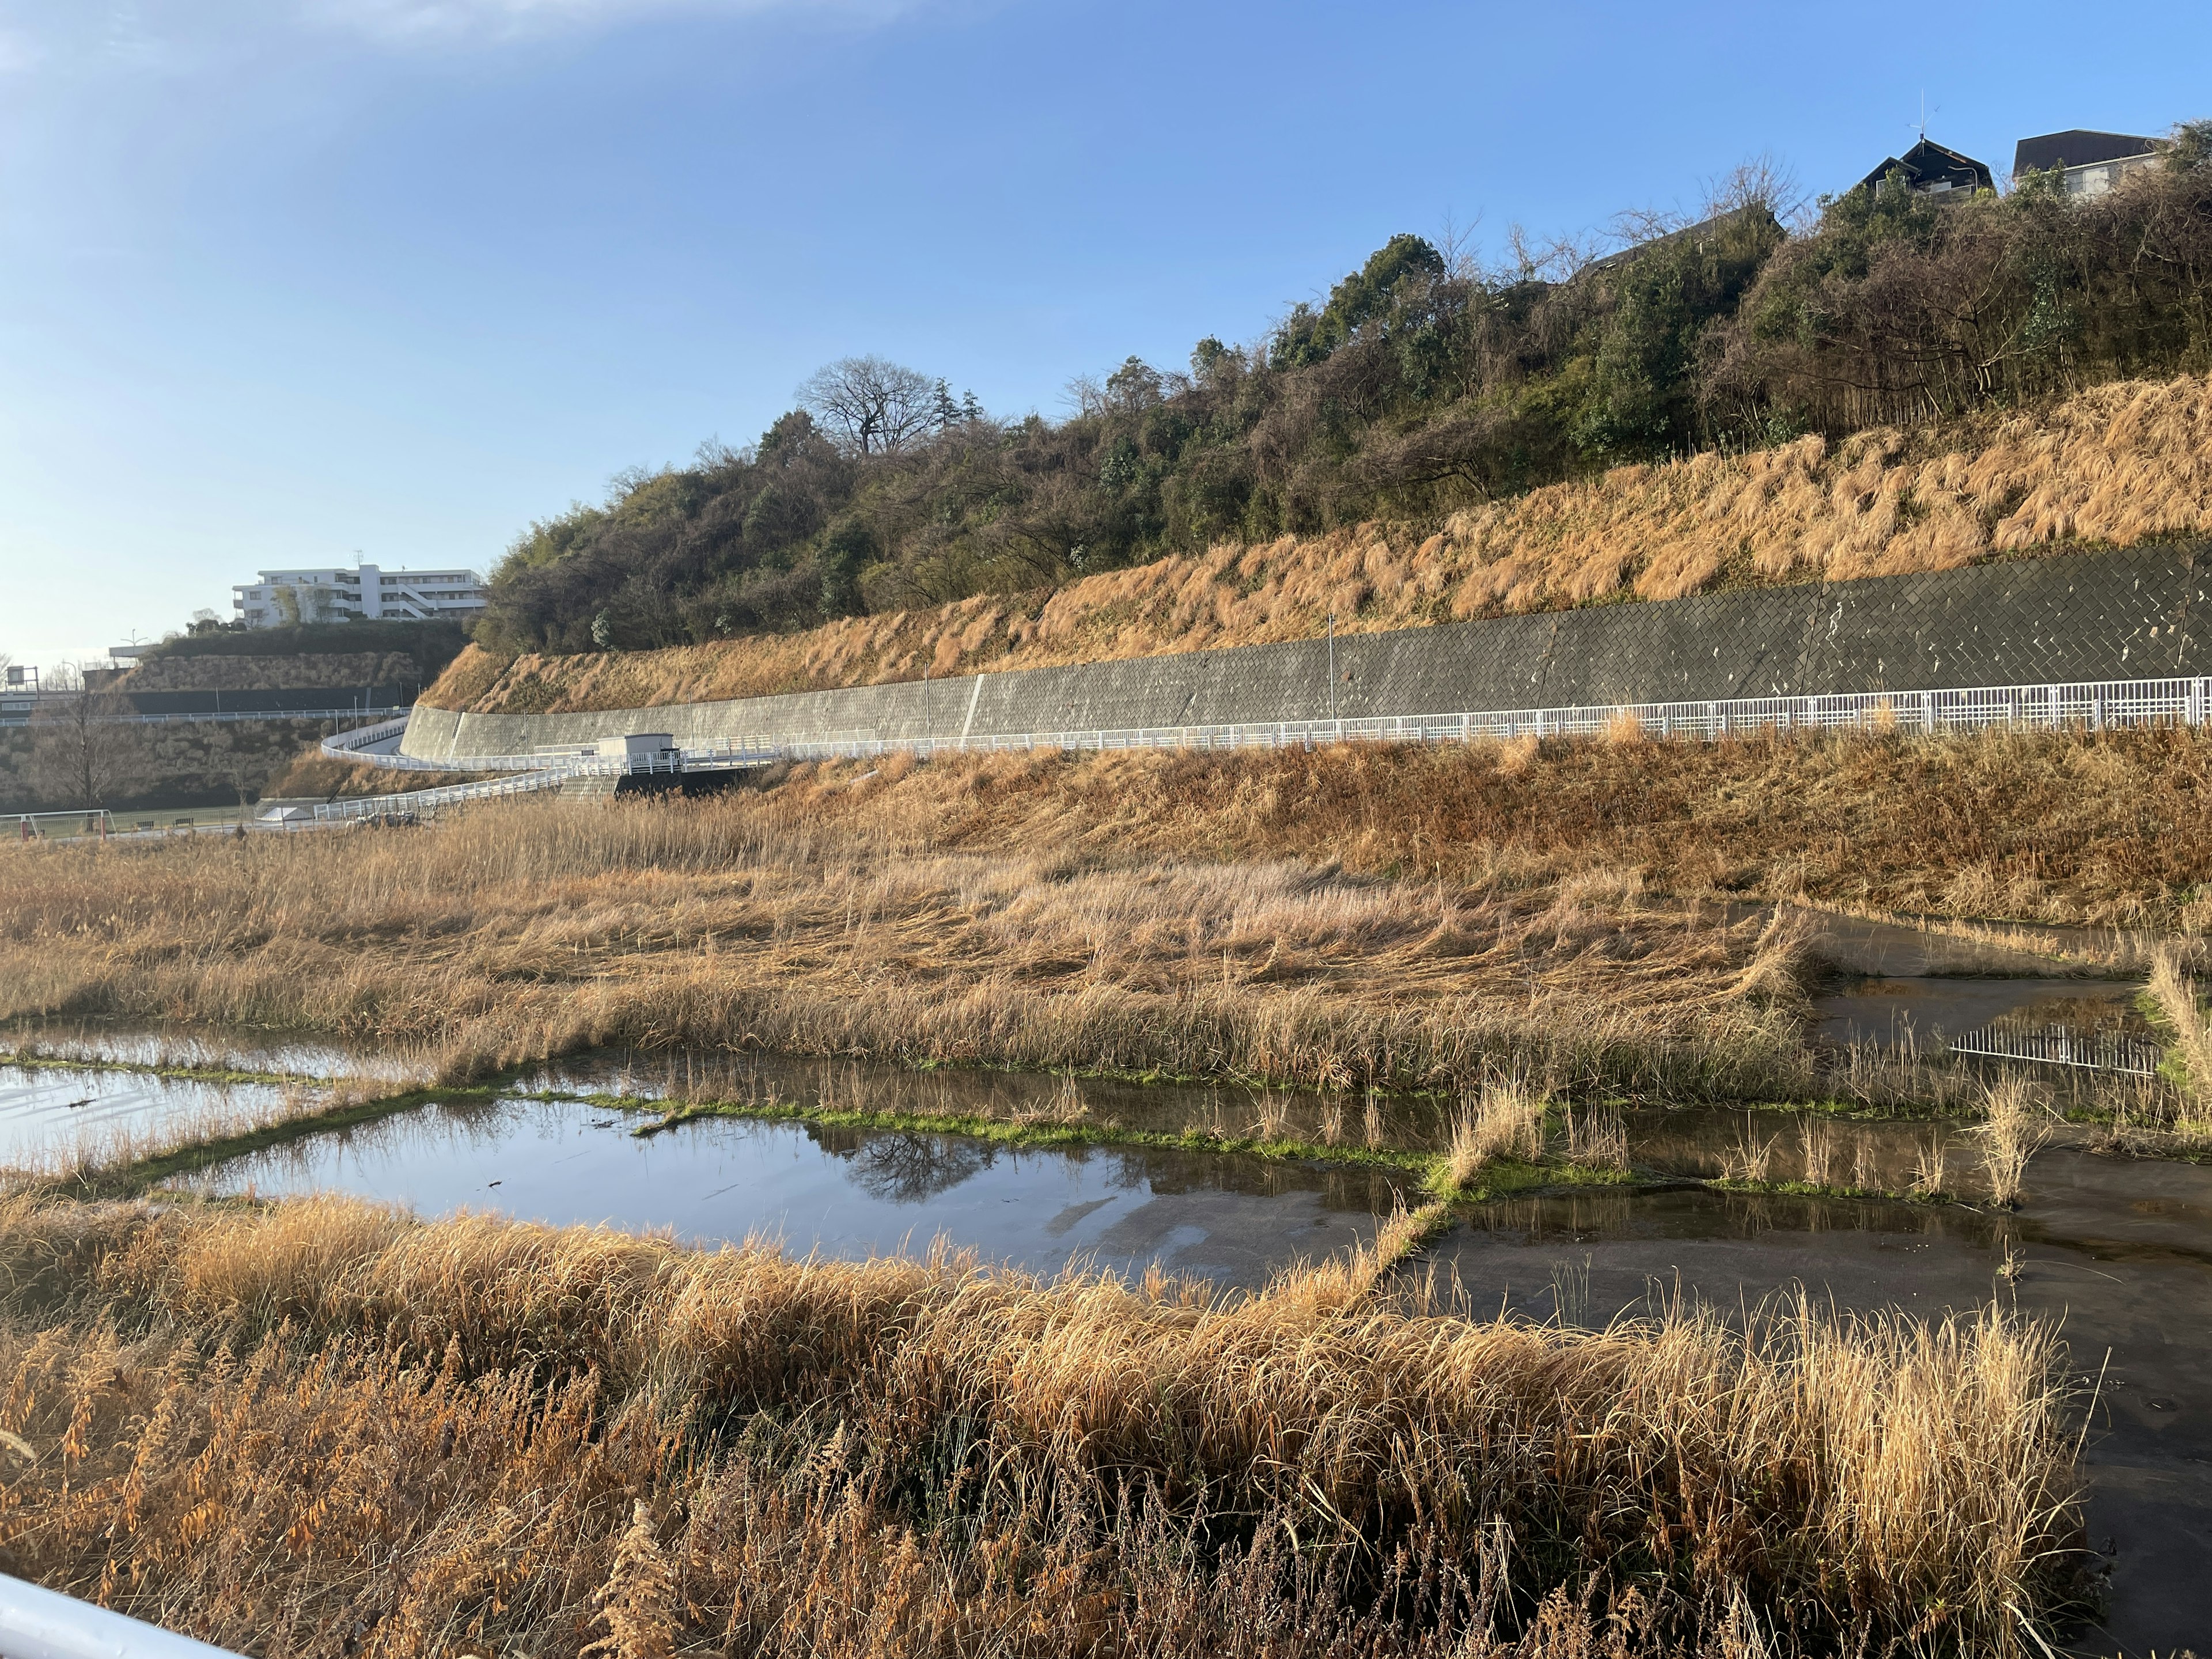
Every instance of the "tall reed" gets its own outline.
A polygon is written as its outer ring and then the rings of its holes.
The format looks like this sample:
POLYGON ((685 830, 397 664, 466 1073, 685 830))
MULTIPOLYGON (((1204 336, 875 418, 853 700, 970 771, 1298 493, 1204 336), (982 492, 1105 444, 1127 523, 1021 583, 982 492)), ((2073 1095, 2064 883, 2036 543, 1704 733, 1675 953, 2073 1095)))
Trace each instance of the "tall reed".
POLYGON ((1444 1185, 1455 1189, 1471 1186, 1486 1166, 1501 1158, 1534 1163, 1543 1155, 1545 1116, 1549 1103, 1542 1094, 1521 1080, 1487 1083, 1462 1108, 1453 1121, 1443 1170, 1444 1185))
POLYGON ((2009 1207, 2018 1204, 2027 1164, 2052 1133, 2052 1120, 2034 1085, 2016 1072, 2001 1075, 1986 1087, 1984 1122, 1976 1132, 1980 1139, 1989 1195, 1993 1203, 2009 1207))
POLYGON ((56 1206, 0 1206, 0 1428, 23 1446, 0 1526, 13 1571, 251 1651, 312 1655, 705 1648, 781 1655, 1412 1652, 1534 1655, 1723 1653, 1732 1620, 1849 1650, 1913 1637, 1948 1651, 2016 1655, 2070 1594, 2079 1556, 2076 1486, 2062 1353, 2045 1328, 1991 1313, 1943 1322, 1842 1317, 1802 1299, 1768 1307, 1745 1328, 1694 1312, 1599 1330, 1462 1319, 1376 1293, 1385 1250, 1290 1276, 1258 1298, 980 1273, 957 1257, 839 1263, 471 1217, 430 1224, 334 1200, 253 1211, 56 1206))

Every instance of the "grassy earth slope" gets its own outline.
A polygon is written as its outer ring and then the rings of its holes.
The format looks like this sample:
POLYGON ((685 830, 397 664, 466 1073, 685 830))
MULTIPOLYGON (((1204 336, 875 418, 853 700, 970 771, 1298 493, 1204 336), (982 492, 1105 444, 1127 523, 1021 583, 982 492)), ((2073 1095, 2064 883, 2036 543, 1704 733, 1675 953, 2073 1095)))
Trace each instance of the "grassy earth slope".
POLYGON ((2043 556, 2212 533, 2212 380, 2186 377, 2100 386, 2039 414, 2014 414, 1919 431, 1882 428, 1832 443, 1814 435, 1771 449, 1626 467, 1454 514, 1430 533, 1380 524, 1160 560, 1020 594, 978 596, 939 608, 849 618, 807 630, 659 650, 503 659, 471 645, 423 696, 434 708, 532 712, 641 707, 1129 657, 1319 636, 1334 611, 1340 631, 1373 631, 1626 599, 1665 599, 1728 587, 1948 569, 1990 557, 2043 556))

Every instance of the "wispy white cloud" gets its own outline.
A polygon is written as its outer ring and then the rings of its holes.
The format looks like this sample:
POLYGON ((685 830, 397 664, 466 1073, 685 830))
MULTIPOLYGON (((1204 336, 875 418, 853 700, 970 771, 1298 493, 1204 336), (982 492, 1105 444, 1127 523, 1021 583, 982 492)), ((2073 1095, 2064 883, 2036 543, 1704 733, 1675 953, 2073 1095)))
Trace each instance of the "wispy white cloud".
POLYGON ((810 14, 846 23, 882 21, 913 8, 920 0, 297 0, 302 21, 396 44, 489 41, 611 26, 659 16, 783 13, 810 14))
POLYGON ((658 19, 781 15, 863 28, 927 6, 939 7, 959 0, 0 0, 0 76, 52 67, 181 67, 295 39, 349 38, 396 49, 483 46, 562 33, 582 33, 658 19))

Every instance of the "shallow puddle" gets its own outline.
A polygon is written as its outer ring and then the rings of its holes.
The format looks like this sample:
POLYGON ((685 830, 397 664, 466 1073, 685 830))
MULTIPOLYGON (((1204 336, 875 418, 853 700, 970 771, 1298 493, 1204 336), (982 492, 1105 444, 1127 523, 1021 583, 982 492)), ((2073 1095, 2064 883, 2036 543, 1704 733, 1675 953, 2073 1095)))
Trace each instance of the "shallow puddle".
POLYGON ((394 1045, 368 1039, 354 1042, 295 1033, 183 1025, 133 1025, 101 1021, 57 1020, 15 1023, 0 1030, 0 1052, 100 1064, 266 1073, 306 1079, 357 1078, 395 1082, 426 1076, 427 1060, 394 1045))
POLYGON ((708 1244, 765 1236, 793 1252, 853 1258, 927 1249, 938 1238, 986 1260, 1047 1274, 1084 1264, 1133 1275, 1149 1269, 1253 1289, 1295 1261, 1322 1257, 1370 1238, 1398 1189, 1382 1176, 1228 1156, 1112 1148, 1017 1149, 970 1138, 720 1118, 697 1118, 645 1139, 632 1134, 639 1117, 576 1102, 507 1099, 488 1104, 430 1108, 355 1128, 314 1136, 218 1165, 185 1184, 208 1194, 283 1196, 329 1189, 409 1206, 428 1216, 471 1207, 560 1224, 605 1223, 630 1229, 668 1229, 684 1240, 708 1244))
POLYGON ((766 1055, 678 1054, 606 1052, 566 1060, 518 1081, 517 1092, 603 1093, 648 1101, 690 1099, 821 1110, 1051 1123, 1171 1134, 1200 1132, 1227 1139, 1287 1139, 1316 1146, 1362 1145, 1419 1149, 1439 1146, 1449 1135, 1449 1104, 1440 1097, 1316 1094, 1254 1086, 1146 1084, 1073 1075, 957 1068, 929 1070, 766 1055))
POLYGON ((1851 981, 1814 999, 1817 1018, 1809 1034, 1817 1042, 1839 1047, 1853 1042, 1892 1045, 1910 1039, 1926 1044, 1988 1026, 2029 1032, 2055 1026, 2085 1035, 2101 1032, 2150 1041, 2155 1034, 2134 1002, 2142 988, 2131 981, 2051 979, 1942 977, 1869 978, 1851 981))
POLYGON ((155 1146, 265 1121, 304 1104, 301 1091, 279 1085, 217 1083, 125 1072, 0 1064, 0 1170, 46 1174, 77 1163, 104 1164, 155 1146))
POLYGON ((2096 1391, 2085 1449, 2091 1488, 2087 1520, 2092 1544, 2111 1551, 2110 1604, 2100 1627, 2081 1637, 2079 1652, 2145 1654, 2206 1644, 2202 1564, 2212 1558, 2212 1169, 2052 1152, 2030 1164, 2025 1204, 2015 1216, 1948 1206, 1685 1190, 1531 1200, 1488 1206, 1404 1271, 1427 1278, 1478 1316, 1499 1312, 1595 1327, 1678 1303, 1701 1303, 1736 1319, 1769 1297, 1803 1291, 1822 1303, 1864 1313, 1895 1309, 1927 1319, 1999 1304, 2057 1321, 2086 1393, 2096 1391))

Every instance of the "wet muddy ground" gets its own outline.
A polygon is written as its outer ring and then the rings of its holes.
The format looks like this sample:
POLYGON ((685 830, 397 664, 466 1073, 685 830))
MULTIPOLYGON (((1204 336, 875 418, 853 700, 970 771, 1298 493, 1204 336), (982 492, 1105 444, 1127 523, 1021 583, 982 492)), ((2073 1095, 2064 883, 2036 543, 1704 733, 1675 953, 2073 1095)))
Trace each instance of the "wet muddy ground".
POLYGON ((2090 1543, 2105 1553, 2106 1611, 2074 1644, 2079 1652, 2138 1655, 2212 1646, 2212 1602, 2203 1576, 2212 1555, 2212 1169, 2047 1152, 2031 1166, 2027 1199, 2016 1214, 1893 1202, 1688 1190, 1535 1199, 1485 1206, 1406 1268, 1462 1300, 1470 1312, 1596 1325, 1692 1300, 1741 1319, 1765 1298, 1801 1291, 1838 1308, 1930 1318, 1999 1305, 2057 1322, 2090 1407, 2085 1437, 2090 1543))
MULTIPOLYGON (((334 1188, 438 1213, 468 1206, 544 1219, 666 1229, 701 1243, 764 1234, 795 1250, 862 1255, 945 1242, 989 1260, 1048 1273, 1073 1263, 1134 1273, 1153 1266, 1228 1286, 1258 1287, 1277 1268, 1367 1239, 1412 1177, 1337 1164, 1142 1147, 1014 1148, 971 1137, 726 1118, 695 1118, 646 1139, 631 1133, 650 1114, 572 1097, 589 1091, 645 1102, 689 1093, 862 1111, 963 1115, 1403 1146, 1434 1146, 1449 1112, 1443 1103, 1151 1086, 1015 1074, 902 1072, 767 1059, 601 1054, 550 1068, 498 1101, 448 1104, 299 1140, 206 1170, 191 1183, 204 1192, 270 1195, 334 1188), (558 1089, 571 1098, 523 1098, 526 1091, 558 1089)), ((1401 1268, 1462 1299, 1468 1311, 1594 1325, 1692 1298, 1740 1319, 1769 1297, 1801 1291, 1844 1309, 1933 1317, 1998 1305, 2057 1321, 2084 1389, 2090 1541, 2106 1554, 2106 1613, 2071 1645, 2085 1655, 2212 1650, 2212 1599, 2203 1589, 2212 1548, 2212 1167, 2096 1154, 2094 1131, 2063 1129, 2029 1167, 2021 1209, 1679 1187, 1536 1197, 1468 1208, 1454 1229, 1401 1268)), ((1966 1122, 1856 1121, 1824 1112, 1695 1108, 1625 1113, 1635 1164, 1684 1176, 1715 1176, 1761 1152, 1765 1178, 1902 1191, 1942 1145, 1953 1190, 1971 1200, 1978 1190, 1979 1139, 1966 1122)), ((157 1081, 121 1073, 26 1073, 0 1100, 0 1143, 97 1100, 135 1125, 185 1103, 157 1081)), ((2082 981, 2085 1004, 2112 991, 2082 981)))

